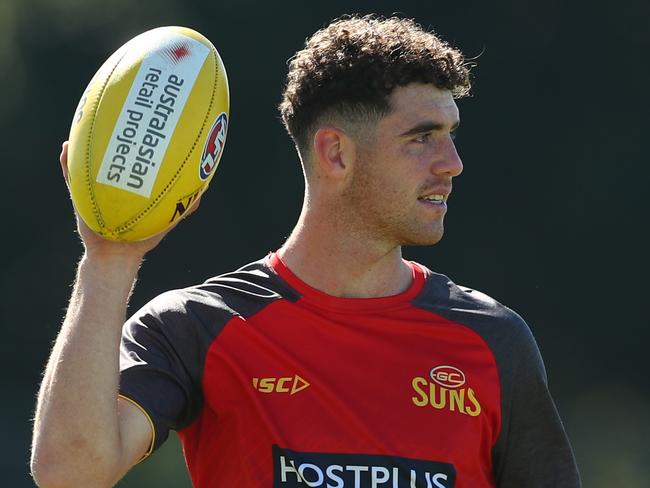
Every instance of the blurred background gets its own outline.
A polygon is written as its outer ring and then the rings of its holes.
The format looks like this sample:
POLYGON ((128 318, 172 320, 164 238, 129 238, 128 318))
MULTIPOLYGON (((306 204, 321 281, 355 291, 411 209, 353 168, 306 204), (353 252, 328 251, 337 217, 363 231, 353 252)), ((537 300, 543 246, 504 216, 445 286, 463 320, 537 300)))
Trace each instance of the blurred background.
MULTIPOLYGON (((478 56, 473 97, 459 102, 462 124, 457 143, 466 168, 455 184, 443 242, 431 248, 407 249, 404 253, 462 284, 482 290, 518 311, 530 323, 546 361, 550 385, 574 447, 586 487, 649 487, 650 483, 650 384, 646 353, 650 327, 647 303, 648 206, 644 199, 650 179, 647 150, 650 31, 650 2, 527 0, 444 2, 390 1, 266 2, 246 0, 235 2, 164 0, 0 0, 0 120, 3 145, 2 238, 0 374, 5 393, 0 409, 2 487, 33 487, 28 468, 31 422, 40 375, 63 316, 81 246, 76 238, 72 213, 57 159, 80 95, 96 69, 119 46, 142 31, 162 25, 186 25, 202 32, 217 46, 229 72, 232 103, 228 141, 221 164, 199 211, 149 255, 131 304, 133 311, 163 290, 190 285, 248 262, 280 246, 299 215, 303 186, 297 158, 276 113, 288 59, 312 32, 344 13, 402 13, 431 28, 471 57, 478 56)), ((136 467, 118 486, 125 487, 190 487, 177 440, 173 438, 148 461, 136 467)))

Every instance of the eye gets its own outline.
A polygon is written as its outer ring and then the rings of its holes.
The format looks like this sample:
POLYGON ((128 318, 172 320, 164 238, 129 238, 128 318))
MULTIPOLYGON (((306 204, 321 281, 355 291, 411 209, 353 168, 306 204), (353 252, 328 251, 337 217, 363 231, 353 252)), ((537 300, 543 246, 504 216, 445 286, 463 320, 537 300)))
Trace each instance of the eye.
POLYGON ((450 132, 450 136, 453 142, 454 141, 455 141, 458 135, 458 129, 455 129, 450 132))
POLYGON ((429 142, 432 136, 432 132, 428 132, 426 133, 420 134, 415 137, 414 137, 413 141, 419 143, 424 143, 429 142))

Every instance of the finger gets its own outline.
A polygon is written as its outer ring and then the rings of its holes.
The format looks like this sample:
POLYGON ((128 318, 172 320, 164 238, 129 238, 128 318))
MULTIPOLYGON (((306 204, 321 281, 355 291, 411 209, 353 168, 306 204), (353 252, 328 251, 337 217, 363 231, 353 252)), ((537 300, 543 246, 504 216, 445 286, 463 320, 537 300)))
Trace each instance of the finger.
POLYGON ((61 153, 59 158, 61 166, 62 171, 66 182, 67 183, 69 179, 68 174, 68 166, 67 162, 68 152, 68 141, 65 141, 62 145, 61 153))

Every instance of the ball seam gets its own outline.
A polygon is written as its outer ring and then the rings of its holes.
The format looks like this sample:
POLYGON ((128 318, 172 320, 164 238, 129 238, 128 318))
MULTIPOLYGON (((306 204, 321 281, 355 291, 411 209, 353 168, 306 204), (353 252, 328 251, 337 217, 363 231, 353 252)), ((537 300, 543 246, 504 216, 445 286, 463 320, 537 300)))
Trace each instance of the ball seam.
POLYGON ((88 132, 88 142, 86 145, 86 164, 84 165, 86 174, 86 184, 88 188, 94 216, 100 228, 100 232, 105 235, 106 231, 112 234, 112 231, 106 225, 96 200, 94 188, 91 175, 92 158, 91 156, 94 137, 94 130, 96 122, 96 115, 104 95, 107 86, 113 74, 122 60, 127 55, 128 50, 126 50, 119 58, 111 69, 109 74, 105 79, 98 93, 96 101, 92 111, 91 127, 88 132))

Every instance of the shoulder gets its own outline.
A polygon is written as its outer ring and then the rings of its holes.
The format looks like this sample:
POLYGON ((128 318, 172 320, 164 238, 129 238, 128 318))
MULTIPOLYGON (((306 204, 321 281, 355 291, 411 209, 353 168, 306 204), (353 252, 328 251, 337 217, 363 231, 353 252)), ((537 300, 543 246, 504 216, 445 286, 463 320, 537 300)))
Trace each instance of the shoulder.
POLYGON ((178 289, 170 290, 160 294, 145 305, 140 312, 162 315, 186 314, 201 315, 207 313, 211 315, 219 314, 249 316, 273 301, 281 299, 296 300, 298 295, 278 277, 267 264, 265 258, 243 266, 236 270, 213 277, 200 284, 178 289))
POLYGON ((243 266, 236 270, 209 279, 203 283, 183 288, 166 291, 155 297, 134 313, 126 322, 124 332, 126 338, 137 335, 163 335, 169 340, 184 340, 205 342, 215 338, 231 319, 238 317, 248 318, 278 300, 298 300, 297 294, 272 271, 264 258, 243 266))
POLYGON ((413 302, 414 306, 430 311, 451 321, 469 328, 479 335, 499 357, 504 354, 511 355, 512 351, 523 350, 536 351, 537 347, 529 327, 526 322, 518 313, 486 294, 472 288, 456 284, 449 277, 434 272, 420 265, 425 271, 426 279, 422 291, 413 302))
POLYGON ((521 316, 514 311, 485 293, 469 287, 456 284, 446 275, 440 274, 423 267, 426 276, 424 285, 421 292, 414 301, 414 305, 430 310, 445 316, 451 316, 479 322, 489 322, 494 326, 511 327, 518 328, 526 325, 521 316))

